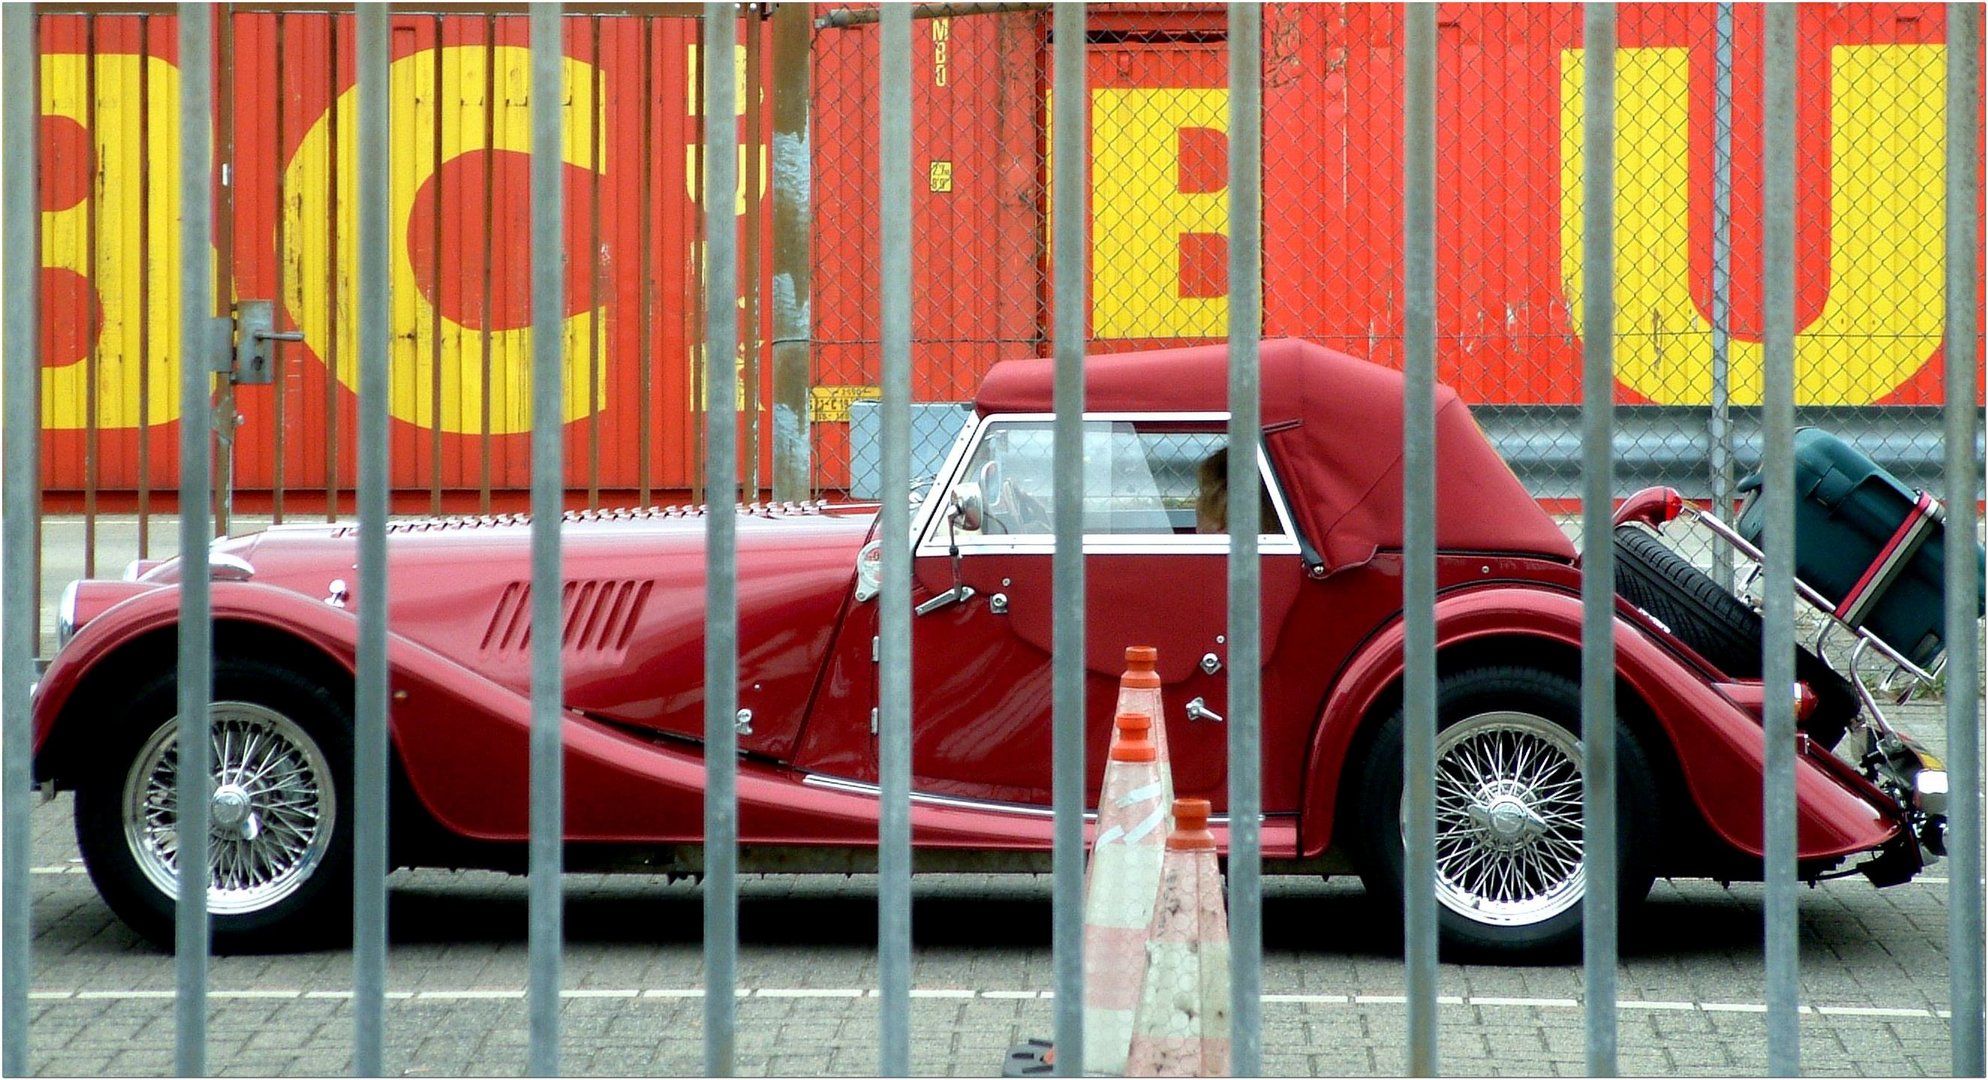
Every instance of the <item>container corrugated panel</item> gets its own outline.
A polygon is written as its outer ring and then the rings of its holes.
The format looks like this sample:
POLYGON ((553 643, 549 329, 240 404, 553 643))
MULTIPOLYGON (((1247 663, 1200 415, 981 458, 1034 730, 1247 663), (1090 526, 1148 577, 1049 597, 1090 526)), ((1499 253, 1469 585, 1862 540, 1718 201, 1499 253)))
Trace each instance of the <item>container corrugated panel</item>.
MULTIPOLYGON (((394 484, 403 492, 517 492, 529 484, 526 20, 452 12, 393 16, 394 484)), ((54 490, 164 488, 176 483, 178 75, 170 14, 43 14, 43 484, 54 490)), ((584 15, 567 19, 568 483, 578 490, 684 489, 699 477, 695 21, 677 17, 584 15)), ((1801 13, 1798 359, 1801 404, 1838 407, 1940 403, 1944 9, 1932 4, 1806 6, 1801 13)), ((1512 407, 1566 405, 1579 399, 1578 251, 1579 9, 1447 5, 1440 14, 1438 311, 1441 375, 1472 401, 1512 407)), ((232 17, 230 266, 235 296, 276 300, 280 327, 303 330, 305 344, 285 346, 277 384, 239 388, 235 488, 321 499, 354 481, 355 75, 351 16, 237 7, 232 17)), ((1047 17, 1031 12, 921 21, 914 35, 915 397, 958 401, 997 359, 1044 352, 1050 327, 1047 17)), ((1265 334, 1308 337, 1391 364, 1399 361, 1401 14, 1393 6, 1289 5, 1266 18, 1265 334)), ((1097 13, 1090 69, 1090 336, 1101 351, 1226 334, 1226 62, 1217 7, 1148 4, 1097 13)), ((1637 3, 1620 11, 1619 399, 1625 403, 1704 407, 1710 395, 1712 9, 1637 3)), ((847 474, 846 401, 875 386, 875 28, 816 31, 813 64, 814 323, 817 475, 831 487, 847 474)), ((1734 403, 1758 399, 1758 206, 1759 12, 1737 12, 1734 225, 1734 403)), ((770 308, 760 304, 759 407, 770 401, 770 308)), ((744 141, 765 185, 770 107, 744 141)), ((767 244, 771 209, 756 191, 740 200, 767 244)), ((772 296, 771 258, 761 258, 760 296, 772 296)))

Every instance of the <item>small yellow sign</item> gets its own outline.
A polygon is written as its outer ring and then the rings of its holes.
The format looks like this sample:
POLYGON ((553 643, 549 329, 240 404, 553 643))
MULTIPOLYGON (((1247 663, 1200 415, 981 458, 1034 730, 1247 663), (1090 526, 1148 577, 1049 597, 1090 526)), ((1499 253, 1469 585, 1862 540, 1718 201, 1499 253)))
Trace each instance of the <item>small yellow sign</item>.
POLYGON ((812 418, 817 421, 828 422, 848 422, 850 418, 850 403, 859 400, 880 400, 881 388, 877 386, 853 385, 817 386, 811 389, 811 404, 812 418))
POLYGON ((946 87, 949 82, 949 55, 950 17, 937 17, 930 21, 930 31, 933 44, 933 84, 938 87, 946 87))
POLYGON ((929 172, 929 188, 932 193, 948 193, 952 190, 953 174, 952 161, 935 160, 930 163, 929 172))

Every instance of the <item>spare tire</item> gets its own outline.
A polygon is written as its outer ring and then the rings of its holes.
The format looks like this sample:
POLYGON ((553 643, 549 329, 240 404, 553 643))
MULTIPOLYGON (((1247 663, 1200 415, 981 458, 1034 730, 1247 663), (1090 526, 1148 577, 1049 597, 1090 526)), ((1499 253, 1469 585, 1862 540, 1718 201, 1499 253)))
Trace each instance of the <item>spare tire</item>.
MULTIPOLYGON (((1625 524, 1614 529, 1616 593, 1671 630, 1680 640, 1726 674, 1738 678, 1761 679, 1764 624, 1758 612, 1663 543, 1657 536, 1634 524, 1625 524)), ((1860 701, 1852 684, 1811 650, 1797 646, 1796 675, 1816 694, 1817 703, 1803 730, 1825 747, 1833 748, 1859 710, 1860 701)))

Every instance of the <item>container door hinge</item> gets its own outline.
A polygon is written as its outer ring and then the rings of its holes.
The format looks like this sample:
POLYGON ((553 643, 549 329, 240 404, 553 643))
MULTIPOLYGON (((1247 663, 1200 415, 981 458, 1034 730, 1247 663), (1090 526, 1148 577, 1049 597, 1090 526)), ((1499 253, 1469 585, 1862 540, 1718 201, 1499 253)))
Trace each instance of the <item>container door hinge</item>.
POLYGON ((880 732, 880 709, 874 706, 870 711, 870 732, 873 736, 877 736, 880 732))

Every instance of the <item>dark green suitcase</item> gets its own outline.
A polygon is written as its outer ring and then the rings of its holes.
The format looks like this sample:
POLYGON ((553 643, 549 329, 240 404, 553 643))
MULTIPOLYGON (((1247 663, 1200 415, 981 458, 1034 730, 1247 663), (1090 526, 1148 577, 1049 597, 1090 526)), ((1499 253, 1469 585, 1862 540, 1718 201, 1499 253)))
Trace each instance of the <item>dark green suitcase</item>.
MULTIPOLYGON (((1837 607, 1833 613, 1848 625, 1865 628, 1921 667, 1931 664, 1944 649, 1944 515, 1932 500, 1909 488, 1850 444, 1819 428, 1801 428, 1794 436, 1796 487, 1796 574, 1837 607)), ((1757 495, 1762 479, 1758 471, 1741 480, 1739 490, 1750 493, 1738 523, 1738 532, 1757 547, 1761 542, 1763 508, 1757 495)), ((1977 615, 1982 609, 1982 596, 1977 595, 1977 615)), ((1978 565, 1984 553, 1975 544, 1978 565)))

